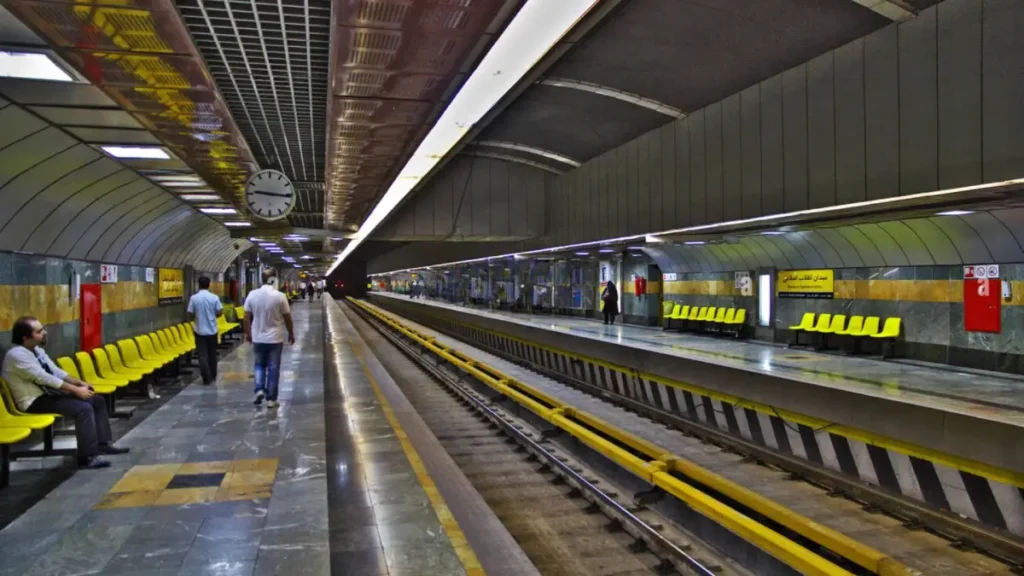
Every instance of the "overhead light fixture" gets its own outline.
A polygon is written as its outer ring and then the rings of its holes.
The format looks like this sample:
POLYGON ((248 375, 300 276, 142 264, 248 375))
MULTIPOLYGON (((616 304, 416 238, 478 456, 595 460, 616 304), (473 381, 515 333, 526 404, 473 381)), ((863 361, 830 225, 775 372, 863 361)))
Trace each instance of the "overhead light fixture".
POLYGON ((313 257, 308 255, 304 255, 300 257, 302 258, 300 259, 306 260, 313 259, 313 257))
POLYGON ((75 80, 47 54, 36 52, 21 52, 0 50, 0 77, 4 77, 65 82, 71 82, 75 80))
POLYGON ((616 250, 604 248, 606 249, 601 249, 600 248, 599 253, 614 253, 615 251, 616 250))
POLYGON ((222 199, 221 197, 215 194, 182 194, 178 196, 178 198, 185 201, 192 202, 217 201, 222 199))
POLYGON ((628 250, 642 250, 646 247, 642 246, 630 246, 629 245, 628 250))
POLYGON ((211 207, 207 208, 200 208, 200 211, 206 214, 215 215, 230 215, 237 214, 237 211, 233 208, 222 208, 211 207))
POLYGON ((784 235, 785 233, 781 231, 766 231, 761 233, 761 235, 769 236, 773 236, 784 235))
POLYGON ((164 183, 171 183, 175 182, 188 183, 201 183, 205 182, 199 177, 194 175, 168 174, 157 174, 155 175, 150 175, 149 178, 154 181, 164 183))
POLYGON ((350 242, 328 271, 328 275, 367 238, 418 184, 499 100, 514 87, 572 27, 597 4, 599 0, 560 0, 544 2, 527 2, 518 12, 481 61, 477 68, 459 91, 380 200, 370 213, 350 242))
POLYGON ((576 252, 574 253, 578 256, 589 256, 589 252, 576 252))
POLYGON ((150 159, 169 160, 170 156, 163 148, 152 146, 121 146, 111 145, 109 146, 101 146, 101 149, 110 155, 120 159, 150 159))
POLYGON ((962 210, 951 210, 937 213, 938 216, 962 216, 969 215, 974 213, 974 211, 962 210))
POLYGON ((161 186, 169 188, 210 188, 204 181, 155 181, 161 186))
POLYGON ((685 241, 684 244, 687 245, 703 245, 707 243, 704 241, 685 241))
POLYGON ((252 223, 248 222, 236 221, 229 222, 223 222, 222 224, 228 227, 250 227, 252 223))

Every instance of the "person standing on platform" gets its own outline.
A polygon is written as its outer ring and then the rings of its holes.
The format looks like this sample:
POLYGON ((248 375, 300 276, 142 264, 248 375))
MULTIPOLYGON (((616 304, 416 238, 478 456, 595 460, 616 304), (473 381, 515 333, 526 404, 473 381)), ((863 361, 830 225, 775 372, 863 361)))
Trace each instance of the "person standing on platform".
POLYGON ((319 279, 321 280, 318 280, 316 285, 317 289, 317 298, 318 300, 322 299, 322 296, 325 285, 325 281, 323 279, 319 279))
POLYGON ((295 343, 292 318, 287 297, 276 289, 276 278, 273 270, 265 270, 264 275, 264 285, 248 295, 244 304, 245 319, 244 324, 246 342, 252 343, 255 360, 255 396, 254 404, 260 406, 266 397, 268 408, 274 408, 279 405, 277 400, 281 358, 286 330, 289 345, 295 343))
POLYGON ((114 447, 112 443, 112 434, 105 400, 96 394, 89 385, 69 375, 53 363, 43 348, 47 341, 47 334, 41 323, 34 317, 27 316, 16 319, 11 331, 13 346, 3 358, 2 375, 10 388, 13 401, 19 410, 35 414, 58 414, 74 419, 77 442, 78 467, 88 469, 109 468, 110 462, 99 457, 100 453, 112 455, 128 453, 130 449, 114 447))
POLYGON ((601 297, 603 304, 604 324, 614 324, 615 318, 618 313, 618 294, 614 282, 608 281, 602 293, 601 297))
POLYGON ((307 293, 307 286, 305 281, 301 281, 299 285, 299 300, 305 300, 307 293))
POLYGON ((209 277, 201 276, 198 281, 200 290, 191 297, 187 309, 194 328, 200 371, 204 385, 211 385, 217 379, 217 363, 218 327, 217 318, 223 314, 223 306, 219 297, 209 292, 210 281, 209 277))

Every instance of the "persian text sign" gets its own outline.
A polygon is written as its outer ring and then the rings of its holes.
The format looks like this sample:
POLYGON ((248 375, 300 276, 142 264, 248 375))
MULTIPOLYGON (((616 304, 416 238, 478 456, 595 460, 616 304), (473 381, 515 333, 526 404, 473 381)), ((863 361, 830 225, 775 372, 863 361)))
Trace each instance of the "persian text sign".
POLYGON ((778 272, 777 293, 780 298, 815 298, 830 299, 834 297, 834 277, 833 270, 795 270, 778 272))
POLYGON ((183 302, 184 291, 183 270, 160 268, 158 274, 158 302, 160 305, 180 303, 183 302))

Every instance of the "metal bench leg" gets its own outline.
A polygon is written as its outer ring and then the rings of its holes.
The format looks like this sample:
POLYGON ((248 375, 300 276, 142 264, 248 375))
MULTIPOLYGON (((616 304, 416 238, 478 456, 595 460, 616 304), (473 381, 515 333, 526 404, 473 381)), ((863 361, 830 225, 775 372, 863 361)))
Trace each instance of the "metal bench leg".
POLYGON ((3 459, 0 463, 0 489, 7 487, 9 483, 10 471, 10 449, 8 445, 0 445, 0 459, 3 459))

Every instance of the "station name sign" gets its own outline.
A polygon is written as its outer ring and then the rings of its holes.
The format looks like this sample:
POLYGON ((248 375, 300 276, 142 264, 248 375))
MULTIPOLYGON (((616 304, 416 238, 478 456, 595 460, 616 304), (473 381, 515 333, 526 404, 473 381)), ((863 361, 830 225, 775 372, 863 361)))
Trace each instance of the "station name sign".
POLYGON ((834 270, 828 269, 826 270, 800 270, 782 271, 778 273, 777 288, 777 293, 780 298, 806 298, 829 299, 834 298, 834 270))

